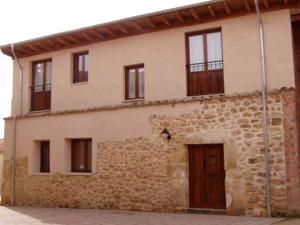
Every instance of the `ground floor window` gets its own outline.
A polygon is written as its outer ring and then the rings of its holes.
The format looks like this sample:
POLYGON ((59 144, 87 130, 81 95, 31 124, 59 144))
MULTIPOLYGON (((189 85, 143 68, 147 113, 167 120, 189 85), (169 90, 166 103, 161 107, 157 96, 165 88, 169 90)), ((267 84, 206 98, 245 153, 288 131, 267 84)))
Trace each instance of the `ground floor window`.
POLYGON ((50 141, 41 141, 40 144, 40 172, 43 173, 49 173, 50 171, 50 141))
POLYGON ((91 172, 92 156, 92 139, 72 139, 71 142, 71 172, 84 172, 89 173, 91 172))

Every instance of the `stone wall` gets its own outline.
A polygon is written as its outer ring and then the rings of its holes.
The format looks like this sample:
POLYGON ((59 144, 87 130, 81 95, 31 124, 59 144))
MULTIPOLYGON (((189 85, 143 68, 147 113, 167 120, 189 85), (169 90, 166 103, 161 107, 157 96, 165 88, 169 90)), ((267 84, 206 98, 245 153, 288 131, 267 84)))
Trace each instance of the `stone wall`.
POLYGON ((296 97, 294 93, 287 92, 283 92, 282 96, 283 102, 284 119, 285 141, 285 146, 286 168, 286 176, 288 192, 288 210, 289 214, 294 215, 300 215, 300 160, 297 135, 297 129, 296 106, 295 101, 296 103, 296 97))
MULTIPOLYGON (((198 100, 193 102, 194 110, 188 113, 175 116, 161 115, 159 109, 155 109, 149 119, 152 129, 152 135, 146 138, 140 137, 124 140, 97 141, 97 166, 95 174, 87 176, 60 174, 55 174, 48 176, 34 175, 28 176, 28 158, 21 158, 17 160, 16 200, 18 205, 35 206, 87 208, 106 208, 165 212, 184 211, 188 209, 188 159, 187 144, 198 144, 223 143, 225 160, 227 213, 260 216, 266 215, 266 204, 264 176, 264 164, 261 95, 255 94, 198 100), (165 126, 169 129, 172 136, 170 141, 165 140, 160 133, 165 126)), ((269 135, 270 141, 270 164, 272 203, 272 210, 274 215, 287 214, 287 194, 285 150, 285 141, 283 105, 283 95, 288 96, 293 94, 293 90, 284 90, 270 93, 268 100, 268 107, 270 119, 269 135)), ((6 205, 10 203, 10 161, 5 161, 3 200, 6 205)), ((184 102, 173 104, 172 107, 184 107, 184 102)))

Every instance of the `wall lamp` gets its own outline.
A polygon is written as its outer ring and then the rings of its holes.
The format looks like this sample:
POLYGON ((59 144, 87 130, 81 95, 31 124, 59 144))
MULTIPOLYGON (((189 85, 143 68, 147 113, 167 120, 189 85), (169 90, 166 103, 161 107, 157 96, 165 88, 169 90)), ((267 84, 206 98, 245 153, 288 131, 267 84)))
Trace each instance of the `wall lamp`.
POLYGON ((164 128, 161 133, 162 136, 169 141, 170 141, 171 137, 171 135, 168 129, 166 128, 164 128))

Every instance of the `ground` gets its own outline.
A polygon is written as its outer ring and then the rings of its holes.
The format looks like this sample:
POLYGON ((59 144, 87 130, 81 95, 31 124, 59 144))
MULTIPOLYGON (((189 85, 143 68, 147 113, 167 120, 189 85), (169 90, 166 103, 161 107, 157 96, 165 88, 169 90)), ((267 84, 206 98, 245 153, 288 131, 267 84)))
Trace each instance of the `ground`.
POLYGON ((79 209, 37 208, 23 207, 0 207, 0 225, 145 225, 223 225, 300 225, 300 220, 269 219, 265 218, 245 217, 222 216, 218 215, 183 214, 152 213, 105 210, 79 209))

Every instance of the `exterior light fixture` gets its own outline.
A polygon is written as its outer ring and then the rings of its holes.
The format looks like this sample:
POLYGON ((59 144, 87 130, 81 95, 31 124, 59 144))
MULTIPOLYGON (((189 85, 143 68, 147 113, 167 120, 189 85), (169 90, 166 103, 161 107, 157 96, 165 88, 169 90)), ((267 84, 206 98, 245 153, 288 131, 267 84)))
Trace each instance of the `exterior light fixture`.
POLYGON ((163 128, 165 129, 160 133, 163 137, 169 141, 170 141, 171 137, 171 135, 168 129, 167 128, 163 128))

